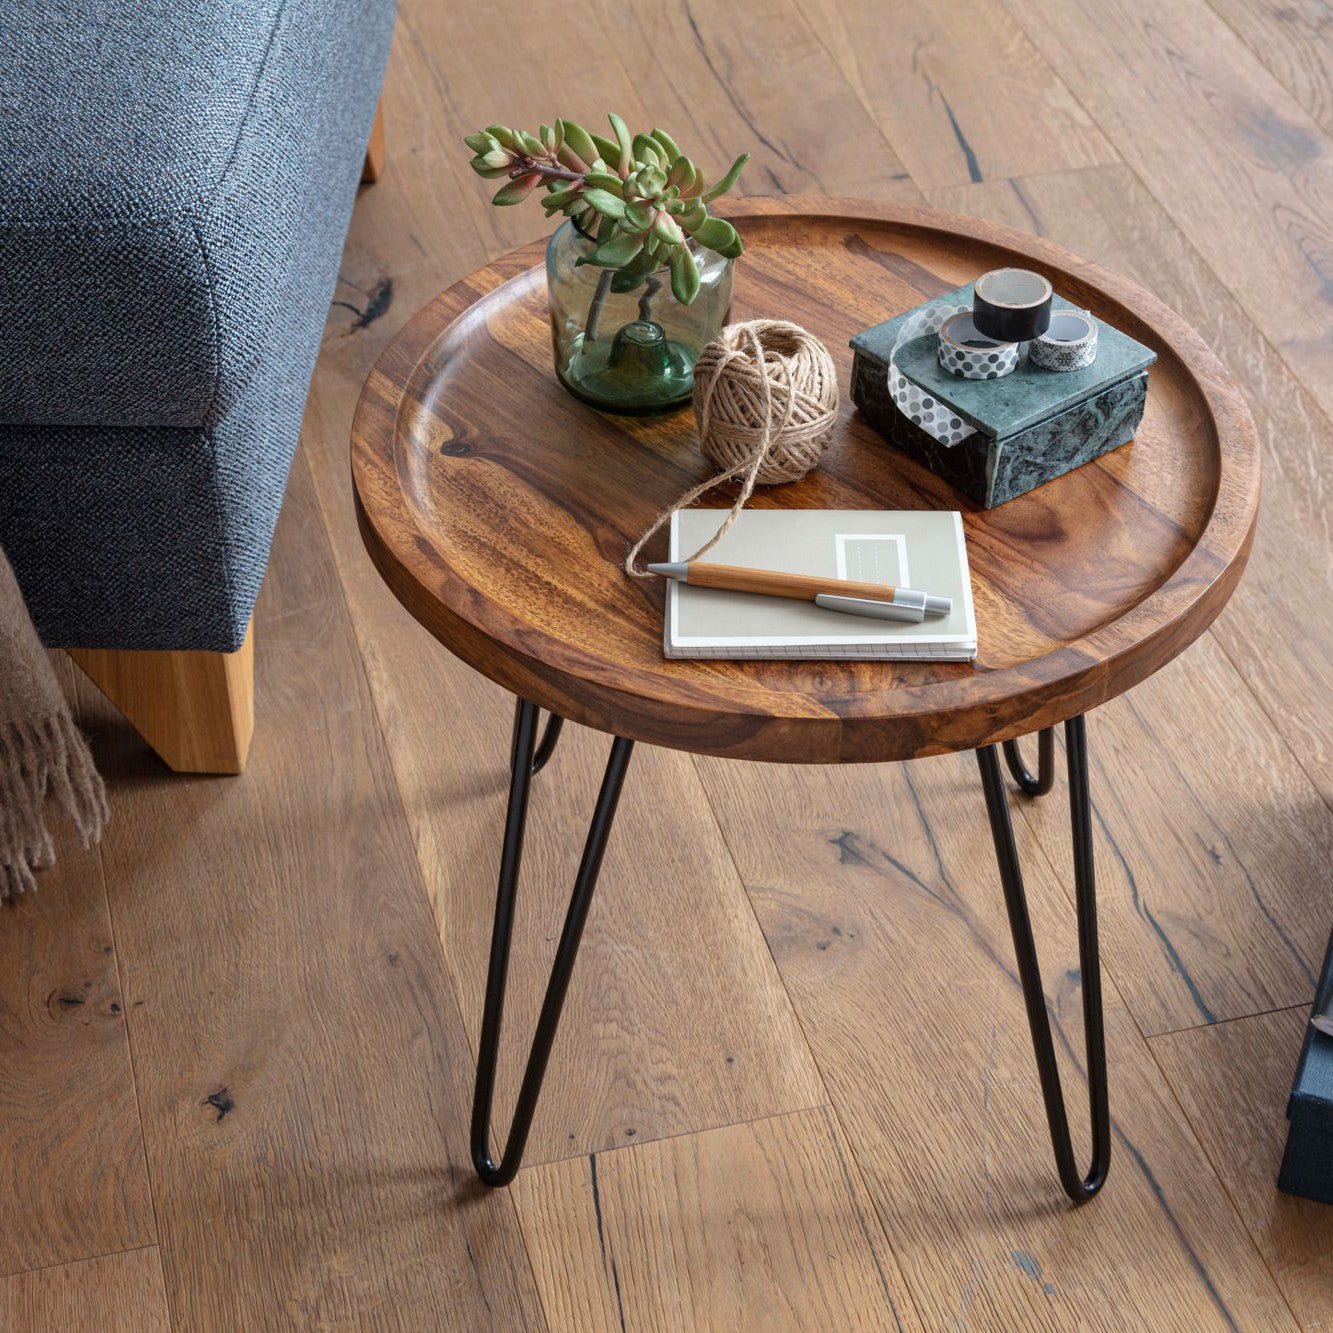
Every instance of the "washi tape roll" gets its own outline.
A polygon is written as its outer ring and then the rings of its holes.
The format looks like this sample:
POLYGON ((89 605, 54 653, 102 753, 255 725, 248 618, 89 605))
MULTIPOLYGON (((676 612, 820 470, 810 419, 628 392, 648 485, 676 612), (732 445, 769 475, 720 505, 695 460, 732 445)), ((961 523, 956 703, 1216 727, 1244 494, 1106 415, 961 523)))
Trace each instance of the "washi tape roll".
POLYGON ((998 341, 980 332, 976 327, 973 313, 964 311, 951 316, 940 328, 937 359, 941 368, 960 377, 976 380, 996 379, 1011 373, 1018 362, 1019 348, 1016 343, 998 341))
POLYGON ((1053 292, 1050 282, 1040 274, 1016 268, 991 270, 975 281, 973 311, 976 327, 982 334, 1002 342, 1029 342, 1045 332, 1050 323, 1053 292))
POLYGON ((1029 358, 1032 363, 1046 370, 1058 372, 1076 371, 1088 367, 1094 362, 1097 352, 1097 325, 1088 312, 1064 311, 1054 312, 1048 330, 1030 343, 1029 358))
POLYGON ((916 426, 946 447, 953 447, 973 436, 975 429, 948 409, 930 393, 904 376, 897 363, 897 356, 901 347, 917 338, 938 334, 941 327, 952 315, 966 311, 966 307, 945 301, 928 303, 908 316, 900 328, 889 357, 887 384, 892 399, 899 411, 916 426))

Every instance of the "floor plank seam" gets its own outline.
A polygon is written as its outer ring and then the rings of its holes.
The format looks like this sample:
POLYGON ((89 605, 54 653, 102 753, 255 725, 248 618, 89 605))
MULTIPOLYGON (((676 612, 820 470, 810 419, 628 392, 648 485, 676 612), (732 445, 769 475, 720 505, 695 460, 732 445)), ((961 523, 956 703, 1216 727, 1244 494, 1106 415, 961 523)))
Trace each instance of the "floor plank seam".
MULTIPOLYGON (((1303 1003, 1276 1006, 1272 1008, 1249 1013, 1232 1015, 1213 1023, 1204 1023, 1175 1028, 1145 1035, 1145 1040, 1149 1043, 1162 1039, 1186 1033, 1204 1030, 1216 1030, 1231 1024, 1288 1012, 1305 1014, 1309 1012, 1314 997, 1312 993, 1310 1001, 1303 1003)), ((1293 1053, 1293 1072, 1296 1058, 1293 1053)))
POLYGON ((633 1141, 619 1142, 603 1147, 591 1147, 586 1150, 539 1160, 526 1161, 520 1168, 520 1175, 533 1173, 543 1168, 586 1158, 591 1154, 601 1159, 611 1154, 631 1152, 637 1147, 665 1143, 719 1132, 734 1128, 762 1124, 833 1107, 831 1101, 826 1100, 762 1115, 736 1120, 724 1120, 720 1122, 652 1136, 636 1137, 633 1141))
MULTIPOLYGON (((1265 701, 1265 695, 1256 688, 1228 650, 1222 638, 1210 627, 1207 632, 1217 645, 1221 653, 1241 680, 1263 714, 1268 719, 1274 736, 1285 746, 1316 796, 1329 812, 1333 815, 1333 791, 1326 794, 1315 774, 1310 771, 1302 755, 1282 728, 1265 701)), ((1328 438, 1333 438, 1333 420, 1325 418, 1329 427, 1328 438)))
MULTIPOLYGON (((177 1328, 177 1317, 173 1306, 171 1289, 166 1279, 166 1260, 161 1251, 163 1233, 154 1176, 143 1114, 133 1017, 133 1005, 130 1000, 117 928, 117 914, 112 899, 102 846, 100 841, 96 848, 96 858, 110 932, 123 1020, 127 1054, 129 1059, 140 1149, 153 1219, 153 1246, 157 1247, 169 1325, 177 1328)), ((80 726, 84 721, 83 701, 89 688, 94 688, 85 680, 79 680, 74 672, 80 726)), ((147 1247, 137 1246, 121 1252, 130 1252, 147 1247)))
POLYGON ((1190 1135, 1207 1164, 1230 1207, 1242 1234, 1246 1237, 1264 1269, 1269 1275, 1275 1290, 1297 1327, 1303 1327, 1300 1322, 1283 1286, 1247 1223, 1238 1203, 1227 1183, 1224 1173, 1208 1151, 1204 1139, 1177 1095, 1175 1087, 1158 1058, 1151 1039, 1146 1044, 1150 1057, 1162 1083, 1176 1108, 1182 1124, 1188 1127, 1190 1135))
POLYGON ((34 1276, 80 1265, 142 1252, 159 1248, 159 1244, 155 1241, 140 1245, 126 1247, 122 1249, 87 1255, 29 1269, 23 1269, 0 1275, 0 1283, 34 1276))

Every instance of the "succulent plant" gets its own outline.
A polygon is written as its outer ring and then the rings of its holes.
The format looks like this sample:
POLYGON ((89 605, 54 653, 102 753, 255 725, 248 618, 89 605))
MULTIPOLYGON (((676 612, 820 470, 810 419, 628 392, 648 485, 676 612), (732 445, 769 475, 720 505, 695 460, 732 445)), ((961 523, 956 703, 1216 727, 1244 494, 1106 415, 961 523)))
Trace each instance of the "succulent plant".
POLYGON ((541 185, 547 190, 541 201, 548 215, 565 214, 597 247, 577 262, 607 269, 612 291, 631 292, 659 268, 669 268, 674 298, 688 306, 697 296, 701 282, 693 248, 701 245, 731 259, 741 255, 742 241, 731 223, 709 214, 708 205, 733 187, 750 156, 743 153, 721 179, 706 188, 700 170, 663 130, 631 136, 622 117, 609 115, 615 140, 592 134, 571 121, 556 120, 554 126, 541 125, 538 136, 495 124, 464 139, 475 155, 470 164, 483 179, 508 178, 492 200, 498 206, 517 204, 541 185))

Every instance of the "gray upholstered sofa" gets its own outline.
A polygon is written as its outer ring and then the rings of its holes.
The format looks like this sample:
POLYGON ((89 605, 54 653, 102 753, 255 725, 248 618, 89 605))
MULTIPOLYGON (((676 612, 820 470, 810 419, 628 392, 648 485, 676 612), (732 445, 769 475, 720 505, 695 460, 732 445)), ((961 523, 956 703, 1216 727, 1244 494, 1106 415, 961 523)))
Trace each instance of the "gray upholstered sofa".
MULTIPOLYGON (((130 717, 177 706, 163 693, 208 677, 203 693, 234 695, 241 651, 267 559, 376 106, 393 26, 393 0, 19 0, 0 6, 0 536, 45 642, 90 651, 75 656, 109 692, 152 696, 120 699, 130 717)), ((243 759, 197 762, 148 737, 178 767, 236 768, 243 759)), ((214 708, 214 704, 182 697, 179 708, 214 708)))

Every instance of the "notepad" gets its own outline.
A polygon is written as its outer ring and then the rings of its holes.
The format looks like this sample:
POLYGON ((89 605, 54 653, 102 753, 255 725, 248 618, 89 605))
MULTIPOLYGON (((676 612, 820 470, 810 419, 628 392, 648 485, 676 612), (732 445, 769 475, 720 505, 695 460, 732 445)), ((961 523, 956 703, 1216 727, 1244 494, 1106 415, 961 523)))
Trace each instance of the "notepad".
MULTIPOLYGON (((725 537, 702 558, 717 563, 915 588, 953 599, 950 616, 913 623, 877 620, 823 609, 807 601, 696 587, 671 580, 667 589, 664 648, 667 658, 968 661, 976 657, 976 627, 961 514, 947 511, 744 510, 725 537)), ((678 510, 671 520, 669 560, 686 559, 716 531, 725 516, 725 509, 678 510)))

